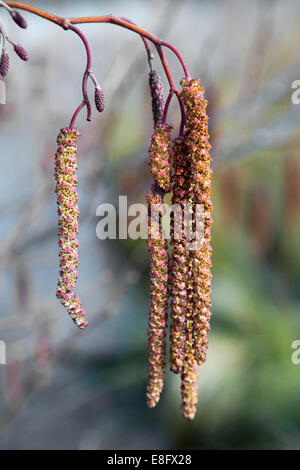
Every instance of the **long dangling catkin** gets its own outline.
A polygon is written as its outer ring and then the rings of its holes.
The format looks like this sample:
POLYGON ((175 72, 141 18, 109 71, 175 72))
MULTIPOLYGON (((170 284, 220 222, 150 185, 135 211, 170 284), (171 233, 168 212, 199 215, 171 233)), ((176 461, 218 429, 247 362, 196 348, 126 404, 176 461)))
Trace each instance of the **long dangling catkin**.
POLYGON ((80 298, 72 293, 75 288, 78 275, 77 271, 78 263, 78 243, 77 239, 78 229, 79 209, 77 205, 78 198, 77 191, 77 178, 76 174, 77 164, 76 158, 77 154, 77 148, 76 144, 79 134, 76 128, 62 128, 57 139, 58 147, 55 156, 55 174, 58 212, 59 232, 59 238, 60 278, 58 281, 57 296, 70 315, 73 320, 79 328, 83 328, 87 325, 86 314, 81 305, 80 298))
POLYGON ((198 378, 198 367, 195 356, 193 332, 194 328, 194 313, 195 305, 194 292, 193 263, 193 256, 190 251, 188 254, 188 270, 186 280, 187 299, 186 316, 186 321, 185 354, 181 376, 181 397, 182 399, 181 406, 184 417, 189 420, 193 420, 196 413, 196 407, 198 399, 198 386, 197 382, 198 378))
POLYGON ((161 220, 163 209, 163 202, 164 193, 170 190, 171 176, 170 162, 171 156, 170 152, 171 140, 170 132, 171 126, 164 124, 157 124, 154 129, 149 150, 150 163, 149 163, 150 171, 155 181, 147 195, 148 211, 148 247, 150 258, 150 302, 148 332, 148 381, 146 395, 146 402, 149 407, 153 407, 158 403, 163 386, 165 371, 166 339, 166 331, 168 319, 168 284, 169 256, 167 250, 168 246, 167 241, 164 237, 162 231, 161 220))
POLYGON ((161 122, 163 116, 164 106, 164 95, 163 84, 161 79, 158 73, 153 69, 149 74, 149 82, 152 101, 152 108, 153 120, 155 125, 161 122))
POLYGON ((175 373, 181 373, 185 356, 186 328, 187 294, 187 279, 189 268, 189 258, 186 243, 184 228, 184 219, 183 215, 187 202, 187 195, 189 171, 188 150, 184 138, 182 137, 174 140, 173 151, 173 165, 174 173, 172 179, 173 181, 172 192, 173 190, 172 201, 173 210, 171 224, 171 242, 172 248, 171 271, 170 275, 171 281, 171 315, 172 323, 170 326, 170 368, 175 373))
POLYGON ((0 73, 2 77, 4 77, 8 74, 9 68, 9 56, 5 50, 3 50, 2 53, 0 61, 0 73))
POLYGON ((210 149, 206 110, 207 102, 204 98, 203 94, 204 90, 199 84, 199 80, 193 79, 189 81, 185 79, 182 82, 183 89, 182 96, 186 111, 186 125, 188 133, 186 140, 189 150, 191 158, 190 197, 195 210, 196 204, 202 204, 204 211, 204 228, 203 239, 199 249, 191 250, 193 275, 194 279, 194 305, 193 324, 194 354, 197 362, 200 366, 205 362, 208 343, 207 337, 210 327, 210 318, 211 314, 210 309, 211 304, 210 300, 211 286, 211 248, 210 244, 212 219, 211 216, 212 207, 211 198, 211 177, 212 171, 210 167, 212 159, 209 153, 210 149))
POLYGON ((146 402, 149 407, 153 407, 158 403, 163 386, 165 371, 166 338, 168 297, 168 265, 169 259, 167 249, 167 242, 163 236, 161 226, 161 214, 163 206, 163 192, 154 184, 147 195, 148 211, 148 246, 150 257, 150 303, 148 329, 148 381, 146 395, 146 402))

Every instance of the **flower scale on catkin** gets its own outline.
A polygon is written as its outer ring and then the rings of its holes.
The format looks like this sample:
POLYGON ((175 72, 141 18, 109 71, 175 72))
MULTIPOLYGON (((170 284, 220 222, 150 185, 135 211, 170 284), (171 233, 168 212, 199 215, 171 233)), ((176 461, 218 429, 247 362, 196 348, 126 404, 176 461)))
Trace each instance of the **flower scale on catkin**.
POLYGON ((166 332, 168 316, 167 314, 168 304, 168 268, 169 258, 167 250, 167 240, 163 237, 161 223, 161 219, 163 208, 163 192, 154 184, 151 190, 147 193, 148 213, 148 246, 150 257, 150 303, 148 329, 148 381, 146 395, 146 402, 149 407, 153 407, 158 403, 164 382, 165 368, 166 342, 166 332))
POLYGON ((77 271, 78 263, 78 242, 77 237, 78 231, 79 209, 77 205, 78 198, 77 191, 77 178, 76 174, 77 166, 77 147, 76 143, 79 137, 79 133, 76 128, 62 128, 57 139, 58 147, 55 156, 55 174, 58 212, 59 234, 59 241, 60 277, 58 281, 57 296, 70 315, 73 320, 79 328, 83 328, 87 325, 86 314, 81 305, 80 298, 74 292, 78 275, 77 271))
POLYGON ((170 134, 172 126, 165 124, 157 124, 154 129, 149 150, 150 157, 149 164, 150 171, 158 187, 165 192, 170 192, 171 176, 171 168, 170 164, 171 158, 170 148, 171 144, 171 138, 170 134))
POLYGON ((193 325, 194 353, 195 359, 200 366, 205 362, 208 343, 207 336, 210 328, 211 304, 210 300, 211 286, 211 248, 210 244, 212 219, 211 216, 212 207, 211 198, 211 177, 212 171, 210 167, 212 159, 209 153, 210 149, 206 109, 207 103, 203 95, 204 89, 200 87, 199 80, 194 79, 190 80, 184 79, 182 83, 183 90, 181 95, 186 109, 186 121, 187 133, 186 142, 189 149, 191 160, 191 165, 189 195, 190 201, 193 205, 201 204, 204 210, 204 228, 203 239, 199 249, 191 251, 192 261, 191 259, 194 282, 194 302, 193 325))
POLYGON ((173 150, 173 165, 174 173, 172 177, 173 184, 172 189, 172 203, 173 211, 171 223, 171 239, 172 251, 170 275, 171 287, 171 316, 172 322, 170 326, 170 368, 175 373, 181 373, 183 366, 185 355, 186 329, 187 295, 187 277, 189 273, 189 253, 187 249, 186 244, 183 213, 188 203, 188 191, 189 164, 187 147, 184 138, 180 137, 174 141, 173 150))

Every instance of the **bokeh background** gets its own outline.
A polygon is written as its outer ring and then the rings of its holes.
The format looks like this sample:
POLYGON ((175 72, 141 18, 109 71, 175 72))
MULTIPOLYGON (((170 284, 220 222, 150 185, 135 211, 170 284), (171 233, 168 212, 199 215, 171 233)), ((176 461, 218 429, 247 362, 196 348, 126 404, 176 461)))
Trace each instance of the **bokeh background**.
MULTIPOLYGON (((213 314, 207 363, 200 369, 198 413, 193 423, 187 423, 180 413, 179 378, 168 372, 160 403, 154 410, 147 409, 144 398, 147 372, 147 317, 149 290, 147 246, 143 240, 98 240, 96 236, 96 207, 105 201, 117 205, 119 195, 127 195, 130 203, 143 202, 150 183, 147 165, 147 151, 152 129, 147 60, 141 40, 135 34, 112 25, 83 25, 93 50, 94 70, 105 91, 106 111, 87 124, 84 111, 77 122, 82 135, 79 144, 80 242, 80 263, 78 289, 89 316, 89 328, 79 333, 55 297, 57 274, 56 204, 54 191, 53 162, 58 130, 68 123, 81 98, 81 78, 85 63, 84 47, 75 35, 25 12, 29 27, 21 31, 1 8, 0 14, 10 37, 24 46, 30 55, 30 62, 25 64, 11 51, 11 68, 7 80, 7 105, 0 105, 1 131, 0 236, 0 339, 7 343, 7 365, 0 365, 0 449, 300 449, 300 367, 291 362, 293 340, 300 339, 300 106, 291 103, 292 82, 300 78, 299 23, 300 7, 298 0, 225 0, 39 1, 30 3, 62 16, 82 16, 111 13, 128 17, 146 29, 171 42, 180 50, 190 67, 192 75, 200 78, 206 90, 214 167, 213 198, 213 314)), ((177 83, 182 77, 182 72, 174 56, 166 51, 177 83)), ((174 100, 170 112, 170 121, 178 126, 178 109, 174 100)), ((154 67, 162 74, 157 56, 154 67)))

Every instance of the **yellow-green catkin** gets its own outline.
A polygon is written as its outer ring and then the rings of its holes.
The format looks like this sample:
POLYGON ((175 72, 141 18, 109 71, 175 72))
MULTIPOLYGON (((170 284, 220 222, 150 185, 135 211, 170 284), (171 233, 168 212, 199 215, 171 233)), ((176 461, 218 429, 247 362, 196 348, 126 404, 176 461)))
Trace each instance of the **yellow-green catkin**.
POLYGON ((83 328, 87 325, 86 314, 82 307, 80 298, 74 293, 78 275, 77 271, 78 263, 78 242, 77 237, 78 231, 79 209, 77 205, 78 198, 77 189, 77 177, 76 173, 77 167, 77 141, 79 134, 76 128, 62 128, 57 138, 58 147, 55 156, 55 174, 58 212, 59 234, 59 247, 60 277, 58 281, 57 296, 70 315, 73 320, 79 328, 83 328))

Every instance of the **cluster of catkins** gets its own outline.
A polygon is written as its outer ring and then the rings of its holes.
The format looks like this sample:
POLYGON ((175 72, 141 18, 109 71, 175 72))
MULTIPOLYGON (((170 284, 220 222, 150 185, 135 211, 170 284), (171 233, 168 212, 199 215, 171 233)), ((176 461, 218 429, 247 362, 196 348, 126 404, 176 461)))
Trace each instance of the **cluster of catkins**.
MULTIPOLYGON (((156 121, 149 151, 150 156, 149 167, 154 180, 153 188, 147 193, 148 211, 148 245, 150 257, 150 283, 151 287, 148 332, 148 380, 146 398, 149 407, 154 407, 159 400, 163 385, 165 370, 169 299, 171 311, 170 338, 170 367, 172 372, 181 375, 182 414, 190 421, 195 417, 198 396, 197 387, 198 367, 205 362, 208 343, 207 337, 210 327, 211 258, 210 233, 212 222, 210 150, 206 110, 207 103, 203 95, 204 90, 196 79, 183 79, 181 98, 185 107, 186 118, 184 134, 172 141, 170 125, 156 121), (163 201, 164 195, 172 190, 172 207, 188 208, 191 217, 187 218, 182 217, 179 228, 173 214, 171 230, 171 255, 168 254, 168 244, 162 231, 163 201), (203 231, 201 242, 192 246, 186 235, 185 225, 189 223, 194 228, 198 204, 202 206, 203 222, 203 231)), ((156 117, 158 107, 163 107, 163 102, 159 106, 157 97, 161 93, 160 84, 155 94, 151 88, 153 105, 156 117)))
MULTIPOLYGON (((4 25, 0 19, 0 39, 1 43, 0 62, 0 74, 3 78, 8 74, 9 68, 9 56, 6 49, 6 42, 10 43, 13 47, 16 54, 24 61, 28 61, 29 57, 27 53, 23 47, 19 44, 15 43, 12 39, 10 39, 6 33, 4 25)), ((11 17, 18 26, 26 30, 27 26, 26 20, 23 17, 19 12, 14 10, 8 6, 5 2, 0 2, 0 5, 4 7, 9 13, 11 17)))

